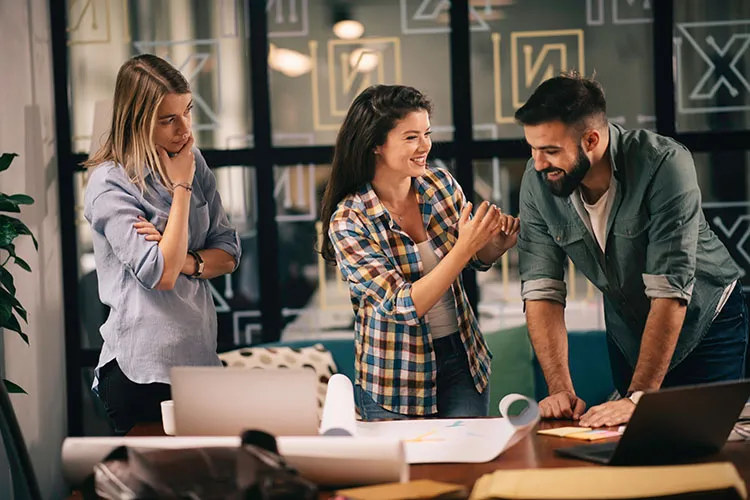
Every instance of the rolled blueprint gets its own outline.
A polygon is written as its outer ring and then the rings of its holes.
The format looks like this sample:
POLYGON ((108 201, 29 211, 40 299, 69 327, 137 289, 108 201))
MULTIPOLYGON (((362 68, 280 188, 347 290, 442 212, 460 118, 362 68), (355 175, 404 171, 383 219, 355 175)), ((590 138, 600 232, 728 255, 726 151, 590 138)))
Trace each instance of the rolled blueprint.
MULTIPOLYGON (((323 487, 338 487, 409 481, 409 470, 405 460, 403 445, 396 439, 360 438, 356 439, 319 436, 277 437, 278 450, 292 468, 297 469, 302 476, 323 487)), ((102 461, 112 450, 123 445, 140 449, 177 449, 201 447, 240 447, 240 437, 166 437, 89 437, 65 439, 62 449, 63 474, 70 485, 77 486, 93 471, 94 465, 102 461)))
POLYGON ((319 433, 322 435, 333 436, 356 436, 355 407, 353 393, 353 387, 349 378, 342 374, 334 374, 330 379, 328 383, 325 403, 323 411, 319 433))

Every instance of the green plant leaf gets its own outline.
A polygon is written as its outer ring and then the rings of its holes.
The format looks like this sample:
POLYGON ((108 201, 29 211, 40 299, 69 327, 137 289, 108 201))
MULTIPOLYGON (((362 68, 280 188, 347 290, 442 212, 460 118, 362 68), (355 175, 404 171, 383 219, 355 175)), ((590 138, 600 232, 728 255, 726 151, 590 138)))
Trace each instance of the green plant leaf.
POLYGON ((0 248, 4 248, 8 245, 12 244, 13 240, 19 235, 14 225, 9 219, 9 217, 1 216, 0 217, 5 217, 5 219, 0 218, 0 248))
POLYGON ((0 288, 0 303, 9 304, 13 307, 20 307, 21 305, 15 296, 10 294, 9 292, 4 289, 0 288))
POLYGON ((0 266, 0 283, 7 289, 9 293, 15 295, 16 289, 14 283, 14 279, 11 273, 6 270, 5 267, 0 266))
POLYGON ((6 323, 12 314, 12 307, 9 303, 0 302, 0 324, 6 323))
POLYGON ((35 200, 30 196, 23 194, 15 194, 7 197, 9 199, 14 202, 18 205, 30 205, 34 204, 35 200))
POLYGON ((28 394, 25 390, 16 384, 6 379, 3 379, 3 382, 8 393, 24 394, 28 394))
POLYGON ((15 311, 27 325, 28 324, 27 313, 27 311, 19 303, 17 306, 12 306, 15 311))
POLYGON ((11 314, 9 318, 4 322, 0 326, 1 327, 15 332, 19 334, 23 341, 28 345, 29 343, 28 335, 22 332, 20 325, 15 315, 11 314))
POLYGON ((12 243, 10 243, 6 245, 1 245, 0 248, 1 248, 7 251, 9 255, 10 256, 15 258, 16 256, 15 249, 15 245, 12 243))
POLYGON ((0 211, 7 212, 20 213, 20 209, 17 202, 16 202, 11 199, 6 195, 0 193, 0 211))
POLYGON ((0 172, 7 170, 12 162, 14 158, 19 155, 15 153, 5 153, 0 156, 0 172))
POLYGON ((35 237, 28 227, 21 221, 15 218, 10 217, 6 216, 0 215, 0 219, 5 218, 10 219, 18 235, 27 235, 31 236, 34 245, 36 250, 38 250, 38 243, 35 237))
POLYGON ((29 264, 19 257, 14 257, 14 261, 17 265, 23 269, 28 272, 31 272, 31 268, 30 268, 29 264))

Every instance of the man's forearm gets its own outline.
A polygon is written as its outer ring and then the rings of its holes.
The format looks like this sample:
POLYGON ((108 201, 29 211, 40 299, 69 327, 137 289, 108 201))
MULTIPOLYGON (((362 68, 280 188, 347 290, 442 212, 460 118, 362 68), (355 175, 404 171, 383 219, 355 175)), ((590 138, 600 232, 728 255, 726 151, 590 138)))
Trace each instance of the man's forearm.
POLYGON ((567 391, 574 392, 573 385, 568 364, 568 349, 567 334, 564 317, 564 306, 558 302, 547 300, 526 300, 526 312, 527 324, 531 341, 547 382, 549 394, 567 391))
POLYGON ((491 241, 490 241, 480 250, 476 253, 476 257, 480 260, 485 264, 492 264, 505 252, 500 249, 491 241))
POLYGON ((638 360, 629 389, 630 391, 656 389, 660 388, 674 353, 675 347, 682 328, 687 308, 686 304, 679 299, 663 298, 656 298, 651 301, 651 306, 642 338, 638 360))
MULTIPOLYGON (((202 279, 210 279, 227 274, 232 272, 236 265, 235 260, 230 254, 225 251, 220 249, 211 248, 198 251, 204 262, 204 270, 200 277, 202 279)), ((191 276, 196 271, 196 261, 192 255, 187 254, 181 273, 191 276)))

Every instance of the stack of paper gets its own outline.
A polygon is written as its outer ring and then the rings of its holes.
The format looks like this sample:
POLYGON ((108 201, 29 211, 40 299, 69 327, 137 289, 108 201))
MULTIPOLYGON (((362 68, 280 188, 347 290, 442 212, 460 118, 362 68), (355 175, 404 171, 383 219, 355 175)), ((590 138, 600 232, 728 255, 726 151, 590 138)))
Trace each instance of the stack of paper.
POLYGON ((551 499, 633 499, 688 495, 692 498, 726 498, 747 499, 746 486, 731 462, 692 465, 653 467, 585 467, 550 469, 500 470, 484 475, 475 484, 469 500, 522 499, 546 500, 551 499))

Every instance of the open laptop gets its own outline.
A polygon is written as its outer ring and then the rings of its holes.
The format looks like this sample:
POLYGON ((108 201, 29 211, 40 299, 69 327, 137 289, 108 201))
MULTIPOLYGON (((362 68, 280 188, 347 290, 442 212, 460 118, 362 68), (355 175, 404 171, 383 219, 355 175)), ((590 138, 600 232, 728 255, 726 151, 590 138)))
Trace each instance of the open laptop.
POLYGON ((317 394, 318 386, 316 373, 309 369, 259 369, 216 367, 175 367, 170 370, 171 391, 174 404, 175 434, 179 436, 239 436, 243 431, 252 429, 265 431, 276 436, 289 435, 317 435, 319 424, 317 394))
POLYGON ((655 465, 684 462, 719 451, 725 443, 746 402, 750 396, 750 380, 742 380, 665 389, 642 396, 623 434, 618 441, 561 448, 554 450, 560 455, 610 465, 655 465))

